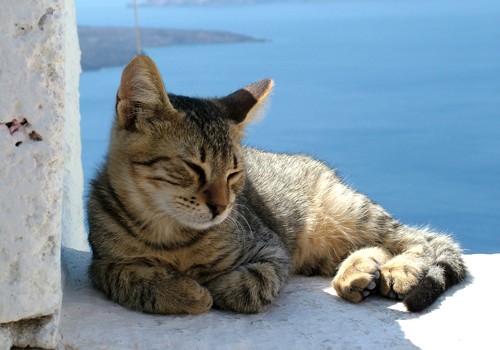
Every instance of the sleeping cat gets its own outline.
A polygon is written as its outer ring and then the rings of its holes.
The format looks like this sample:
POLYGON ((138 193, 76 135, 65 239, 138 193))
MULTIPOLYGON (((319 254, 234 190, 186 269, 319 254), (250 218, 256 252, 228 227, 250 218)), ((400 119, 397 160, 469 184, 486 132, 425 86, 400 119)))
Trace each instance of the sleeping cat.
POLYGON ((262 312, 276 299, 291 274, 335 276, 332 283, 338 295, 352 302, 359 302, 372 293, 402 300, 409 311, 421 311, 430 305, 448 288, 464 279, 466 270, 459 246, 447 236, 424 229, 405 226, 394 219, 381 207, 343 183, 329 167, 307 156, 269 153, 240 145, 245 126, 259 115, 273 85, 270 79, 259 81, 222 98, 202 99, 167 94, 155 64, 147 56, 138 56, 124 69, 116 100, 116 111, 107 158, 93 182, 88 204, 89 239, 93 253, 89 274, 94 285, 113 301, 132 309, 152 313, 203 313, 213 307, 247 313, 262 312))

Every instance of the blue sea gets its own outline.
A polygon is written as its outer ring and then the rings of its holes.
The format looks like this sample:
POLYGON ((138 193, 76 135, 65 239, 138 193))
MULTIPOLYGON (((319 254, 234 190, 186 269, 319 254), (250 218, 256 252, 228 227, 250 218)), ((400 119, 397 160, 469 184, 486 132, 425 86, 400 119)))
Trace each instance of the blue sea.
MULTIPOLYGON (((225 30, 264 39, 261 43, 178 46, 145 50, 159 64, 168 92, 198 96, 222 96, 259 79, 272 76, 276 83, 271 106, 263 120, 248 129, 245 144, 279 152, 298 152, 313 155, 334 167, 347 183, 382 205, 395 217, 405 223, 430 227, 452 234, 461 244, 466 253, 500 253, 500 0, 332 0, 222 6, 148 8, 139 8, 140 25, 146 27, 225 30)), ((122 67, 83 72, 80 83, 84 177, 87 184, 105 155, 116 94, 122 67)), ((133 26, 133 10, 126 6, 129 0, 76 0, 78 24, 133 26)))

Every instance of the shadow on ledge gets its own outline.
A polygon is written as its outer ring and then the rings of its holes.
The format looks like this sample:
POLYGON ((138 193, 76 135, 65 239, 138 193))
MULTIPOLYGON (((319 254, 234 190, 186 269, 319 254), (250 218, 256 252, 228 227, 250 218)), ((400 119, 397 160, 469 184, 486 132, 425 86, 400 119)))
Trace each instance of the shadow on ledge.
MULTIPOLYGON (((468 308, 475 299, 470 296, 482 280, 478 277, 472 285, 470 275, 467 282, 448 290, 426 313, 412 314, 405 311, 402 303, 375 296, 371 297, 359 304, 352 304, 337 297, 330 285, 330 278, 294 276, 268 311, 261 314, 246 315, 216 310, 200 315, 151 315, 128 310, 108 300, 100 293, 92 289, 86 272, 90 259, 90 253, 63 248, 63 261, 66 276, 60 327, 61 337, 61 348, 95 349, 99 348, 114 349, 132 348, 137 349, 235 349, 352 349, 393 348, 408 349, 428 346, 432 348, 462 346, 470 341, 476 343, 479 335, 484 329, 471 330, 469 321, 474 315, 468 312, 476 307, 468 308), (469 324, 468 332, 453 328, 455 324, 469 324)), ((500 262, 500 255, 466 256, 473 273, 479 269, 470 261, 477 263, 479 257, 500 262)), ((488 335, 493 340, 494 332, 488 335)))

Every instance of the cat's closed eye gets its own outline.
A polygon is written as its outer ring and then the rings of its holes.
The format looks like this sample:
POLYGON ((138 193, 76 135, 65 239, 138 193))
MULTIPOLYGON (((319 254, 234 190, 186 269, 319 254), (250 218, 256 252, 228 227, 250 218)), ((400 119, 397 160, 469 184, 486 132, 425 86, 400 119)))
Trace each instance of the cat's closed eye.
POLYGON ((227 178, 228 182, 235 181, 239 179, 242 176, 243 172, 242 170, 237 170, 228 174, 227 178))
POLYGON ((189 161, 185 161, 184 159, 184 164, 186 164, 189 169, 196 174, 197 177, 200 184, 201 185, 205 184, 207 180, 206 173, 202 166, 199 165, 189 161))
POLYGON ((161 176, 148 176, 144 178, 155 182, 164 182, 173 185, 178 186, 182 185, 181 184, 166 178, 161 176))

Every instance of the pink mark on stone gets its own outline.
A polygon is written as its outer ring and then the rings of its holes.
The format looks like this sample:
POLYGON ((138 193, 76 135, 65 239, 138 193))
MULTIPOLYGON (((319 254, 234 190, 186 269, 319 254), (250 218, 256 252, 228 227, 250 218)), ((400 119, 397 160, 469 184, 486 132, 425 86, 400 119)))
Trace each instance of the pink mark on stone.
MULTIPOLYGON (((28 138, 33 141, 42 141, 42 138, 40 134, 31 128, 31 124, 24 118, 20 121, 14 117, 10 122, 0 122, 0 124, 6 125, 9 131, 10 136, 19 131, 23 131, 28 138)), ((23 139, 15 143, 16 147, 17 147, 23 143, 23 139)))

